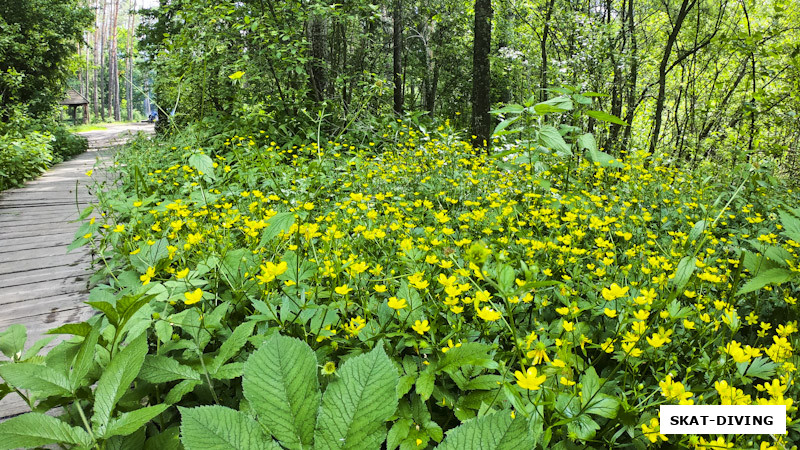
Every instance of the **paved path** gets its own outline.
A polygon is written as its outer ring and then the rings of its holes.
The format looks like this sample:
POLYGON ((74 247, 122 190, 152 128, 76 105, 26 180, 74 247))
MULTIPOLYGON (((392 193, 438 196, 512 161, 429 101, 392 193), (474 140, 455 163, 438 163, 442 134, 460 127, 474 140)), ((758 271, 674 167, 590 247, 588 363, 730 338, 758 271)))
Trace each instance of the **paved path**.
MULTIPOLYGON (((138 131, 153 133, 153 126, 145 123, 111 125, 105 130, 79 133, 89 139, 89 151, 69 161, 56 165, 38 179, 28 182, 24 187, 0 192, 0 332, 12 324, 22 324, 27 328, 28 336, 27 348, 43 336, 47 330, 66 323, 84 321, 92 315, 91 309, 85 304, 91 259, 90 251, 86 246, 68 253, 65 249, 73 240, 80 223, 75 221, 83 209, 91 203, 92 197, 87 188, 89 181, 85 173, 93 167, 96 161, 106 162, 116 146, 138 131)), ((0 419, 27 411, 26 405, 14 394, 0 401, 0 419)))

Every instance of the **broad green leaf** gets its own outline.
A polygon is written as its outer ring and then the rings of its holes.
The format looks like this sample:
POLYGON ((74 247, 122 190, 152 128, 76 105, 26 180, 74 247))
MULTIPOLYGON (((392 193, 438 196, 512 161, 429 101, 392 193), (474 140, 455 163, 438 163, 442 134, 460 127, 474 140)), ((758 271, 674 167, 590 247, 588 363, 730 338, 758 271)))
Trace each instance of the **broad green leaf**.
POLYGON ((92 443, 92 439, 86 431, 77 427, 73 427, 58 419, 41 413, 27 413, 0 423, 0 450, 8 450, 22 447, 29 448, 56 443, 62 443, 78 445, 89 447, 92 443))
POLYGON ((41 397, 58 396, 69 396, 72 392, 69 380, 65 374, 47 366, 29 363, 13 363, 0 366, 0 376, 9 384, 19 389, 24 389, 32 391, 41 397))
POLYGON ((209 368, 210 372, 214 373, 224 364, 237 355, 247 342, 249 338, 253 333, 256 322, 244 322, 236 328, 230 336, 223 343, 219 351, 212 362, 209 368))
POLYGON ((146 407, 122 414, 117 418, 111 421, 104 434, 103 438, 108 438, 114 436, 126 436, 135 432, 144 426, 154 418, 166 410, 169 405, 163 404, 146 407))
POLYGON ((283 336, 276 333, 249 357, 244 367, 244 375, 242 385, 244 395, 257 415, 260 422, 266 425, 275 438, 288 448, 308 447, 312 444, 320 395, 316 372, 317 368, 317 359, 311 348, 299 339, 283 336))
POLYGON ((478 418, 469 420, 448 432, 444 440, 436 449, 443 450, 483 449, 502 450, 508 450, 531 449, 535 447, 532 437, 528 432, 529 423, 520 415, 512 419, 510 411, 506 410, 488 414, 478 418))
POLYGON ((10 326, 0 334, 0 351, 8 358, 13 359, 16 354, 22 352, 27 338, 26 330, 24 326, 17 324, 15 324, 10 326))
POLYGON ((172 388, 164 399, 164 403, 169 404, 173 404, 177 403, 186 395, 194 390, 198 385, 203 383, 199 380, 183 380, 176 385, 172 388))
POLYGON ((72 390, 75 391, 82 383, 94 364, 95 351, 95 347, 98 341, 99 335, 99 325, 96 325, 84 340, 76 357, 69 377, 72 390))
POLYGON ((600 390, 600 380, 594 367, 589 367, 581 377, 581 383, 582 387, 581 392, 581 396, 582 404, 584 405, 600 390))
POLYGON ((240 362, 235 362, 226 364, 219 368, 212 376, 212 378, 222 380, 229 380, 243 376, 243 370, 244 364, 240 362))
POLYGON ((679 263, 676 269, 675 276, 671 281, 677 292, 682 292, 684 287, 691 277, 696 267, 696 260, 694 256, 689 255, 684 257, 679 263))
POLYGON ((118 435, 106 440, 103 450, 140 450, 145 446, 146 432, 145 428, 141 428, 125 436, 118 435))
POLYGON ((620 400, 605 394, 599 393, 592 398, 588 403, 588 405, 585 410, 585 413, 593 414, 610 419, 614 419, 616 417, 620 404, 620 400))
POLYGON ((116 327, 119 323, 119 315, 114 307, 111 303, 103 301, 88 301, 85 303, 100 311, 104 314, 110 323, 116 327))
POLYGON ((603 121, 625 126, 629 125, 621 119, 615 116, 602 111, 588 110, 585 114, 596 119, 603 121))
POLYGON ((571 110, 573 109, 573 103, 569 96, 559 96, 537 104, 533 107, 535 112, 540 115, 544 115, 552 113, 559 113, 571 110))
POLYGON ((425 371, 420 374, 417 378, 415 391, 425 402, 429 399, 432 394, 434 387, 435 378, 435 374, 429 371, 425 371))
POLYGON ((493 132, 494 135, 496 135, 520 119, 520 116, 516 116, 508 118, 507 118, 497 125, 493 132))
POLYGON ((208 155, 200 154, 194 154, 189 157, 189 165, 197 170, 210 179, 214 179, 215 177, 213 165, 213 161, 211 159, 208 155))
POLYGON ((346 449, 379 448, 386 438, 387 430, 385 422, 394 414, 397 404, 395 392, 398 376, 396 369, 380 345, 370 352, 350 359, 342 365, 339 378, 331 382, 324 394, 315 433, 315 445, 317 449, 346 449))
POLYGON ((795 273, 789 270, 781 268, 774 268, 758 273, 757 276, 749 280, 737 293, 737 295, 741 295, 758 290, 770 284, 779 285, 790 280, 795 277, 795 273))
POLYGON ((497 364, 489 354, 492 346, 476 342, 463 343, 460 347, 455 347, 444 353, 442 357, 435 366, 437 370, 447 372, 457 369, 466 365, 474 365, 491 369, 496 368, 497 364))
MULTIPOLYGON (((585 133, 578 136, 577 141, 579 148, 589 151, 590 153, 598 151, 597 143, 592 133, 585 133)), ((592 159, 594 162, 599 162, 593 159, 592 159)))
POLYGON ((200 380, 200 374, 190 367, 181 364, 173 358, 157 355, 146 355, 143 364, 139 373, 139 378, 149 383, 157 384, 160 383, 165 383, 178 380, 200 380))
POLYGON ((55 328, 48 330, 46 334, 67 334, 85 337, 88 336, 92 329, 92 327, 89 323, 85 322, 73 324, 65 324, 55 328))
POLYGON ((129 390, 130 385, 137 376, 142 366, 148 348, 146 334, 144 332, 115 355, 104 370, 98 382, 95 391, 95 398, 94 413, 92 420, 95 430, 99 434, 103 434, 118 400, 129 390))
POLYGON ((523 112, 525 108, 521 105, 515 104, 509 104, 501 108, 489 112, 495 114, 499 114, 510 113, 519 114, 523 112))
POLYGON ((286 212, 282 213, 279 213, 269 219, 267 227, 263 230, 259 246, 263 246, 282 232, 288 231, 295 222, 295 215, 291 212, 286 212))
POLYGON ((556 152, 560 156, 568 156, 572 154, 570 147, 565 141, 559 132, 555 127, 548 125, 543 125, 539 131, 539 141, 543 146, 551 149, 556 152))
POLYGON ((570 433, 574 433, 577 438, 583 440, 589 440, 595 438, 596 431, 600 429, 600 426, 587 414, 580 414, 571 421, 567 423, 567 431, 570 433))
POLYGON ((226 407, 214 405, 191 408, 179 408, 181 415, 181 441, 187 450, 254 450, 281 449, 278 445, 263 433, 262 429, 256 421, 243 413, 226 407))
POLYGON ((697 240, 702 235, 706 228, 707 224, 705 220, 701 220, 696 222, 689 234, 687 241, 688 244, 691 245, 691 243, 697 240))
POLYGON ((21 360, 24 361, 34 357, 38 355, 39 351, 40 351, 57 337, 54 336, 51 336, 40 339, 34 343, 34 345, 27 349, 22 356, 21 360))
POLYGON ((160 433, 153 436, 149 437, 145 443, 145 450, 178 450, 181 448, 180 435, 180 429, 176 426, 168 428, 160 433))

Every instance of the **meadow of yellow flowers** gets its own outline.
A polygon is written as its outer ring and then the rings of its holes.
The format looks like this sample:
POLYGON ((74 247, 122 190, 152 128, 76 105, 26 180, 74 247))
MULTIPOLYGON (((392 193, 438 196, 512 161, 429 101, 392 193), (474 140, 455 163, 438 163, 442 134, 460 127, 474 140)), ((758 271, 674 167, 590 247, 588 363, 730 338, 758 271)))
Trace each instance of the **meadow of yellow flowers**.
MULTIPOLYGON (((154 297, 132 320, 130 327, 149 330, 150 353, 201 367, 242 323, 252 325, 237 362, 274 333, 299 338, 314 350, 325 378, 350 357, 382 345, 397 371, 399 407, 388 423, 387 448, 433 448, 451 427, 494 410, 525 423, 529 441, 538 448, 645 448, 664 444, 701 448, 792 448, 800 430, 796 423, 797 371, 800 223, 797 195, 760 168, 722 172, 708 165, 688 170, 637 154, 625 155, 612 166, 546 156, 534 162, 511 150, 500 159, 479 155, 445 128, 432 133, 395 123, 373 142, 353 143, 327 142, 282 146, 263 133, 156 144, 140 141, 117 157, 122 182, 101 194, 102 219, 86 221, 74 245, 95 245, 99 263, 92 295, 97 299, 128 292, 145 292, 154 297), (782 436, 666 436, 659 433, 658 406, 664 404, 786 404, 789 434, 782 436)), ((218 400, 239 407, 241 373, 233 366, 229 375, 182 394, 175 405, 198 405, 218 400)))

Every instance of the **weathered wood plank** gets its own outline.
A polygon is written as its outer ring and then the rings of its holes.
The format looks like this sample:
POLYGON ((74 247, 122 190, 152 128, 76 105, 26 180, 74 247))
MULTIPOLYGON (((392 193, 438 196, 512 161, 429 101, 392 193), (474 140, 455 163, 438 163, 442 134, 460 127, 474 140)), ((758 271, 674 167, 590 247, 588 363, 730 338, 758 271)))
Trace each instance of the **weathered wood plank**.
POLYGON ((51 280, 60 280, 65 278, 81 276, 89 276, 91 272, 87 267, 73 267, 67 266, 65 267, 60 267, 30 270, 22 273, 4 274, 0 276, 0 286, 7 288, 35 283, 42 283, 51 280))

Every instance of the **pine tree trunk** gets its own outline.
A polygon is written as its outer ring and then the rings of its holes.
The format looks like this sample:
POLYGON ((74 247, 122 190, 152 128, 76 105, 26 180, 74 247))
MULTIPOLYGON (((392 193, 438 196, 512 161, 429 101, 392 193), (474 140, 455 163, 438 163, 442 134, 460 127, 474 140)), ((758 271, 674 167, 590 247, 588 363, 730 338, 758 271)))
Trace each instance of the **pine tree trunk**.
POLYGON ((402 19, 402 0, 394 0, 393 11, 393 73, 394 95, 394 112, 401 116, 403 112, 403 95, 402 76, 403 70, 402 61, 403 41, 402 32, 403 28, 402 19))
POLYGON ((473 87, 472 110, 472 130, 474 147, 486 148, 488 154, 491 144, 491 118, 489 113, 490 107, 490 65, 489 56, 491 45, 491 25, 492 11, 491 0, 475 0, 475 13, 473 51, 473 87))
POLYGON ((136 12, 136 0, 131 0, 131 4, 129 9, 128 28, 127 45, 126 52, 127 56, 126 61, 126 93, 127 107, 126 116, 128 121, 133 121, 133 57, 132 36, 134 32, 136 12))
POLYGON ((105 80, 107 71, 105 53, 107 41, 107 14, 108 0, 98 0, 102 6, 102 20, 100 30, 100 42, 99 53, 100 55, 98 69, 99 67, 99 79, 98 83, 99 87, 99 96, 96 104, 99 109, 102 122, 106 120, 106 111, 104 103, 105 97, 105 93, 107 92, 105 80))
POLYGON ((117 44, 118 34, 118 19, 120 0, 113 0, 113 9, 111 37, 111 43, 109 47, 110 51, 109 55, 111 68, 109 76, 110 100, 110 110, 113 109, 114 121, 121 121, 120 100, 119 71, 118 66, 118 48, 117 44))

